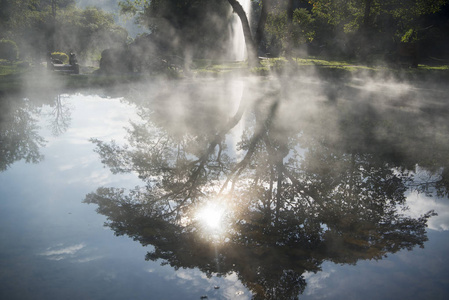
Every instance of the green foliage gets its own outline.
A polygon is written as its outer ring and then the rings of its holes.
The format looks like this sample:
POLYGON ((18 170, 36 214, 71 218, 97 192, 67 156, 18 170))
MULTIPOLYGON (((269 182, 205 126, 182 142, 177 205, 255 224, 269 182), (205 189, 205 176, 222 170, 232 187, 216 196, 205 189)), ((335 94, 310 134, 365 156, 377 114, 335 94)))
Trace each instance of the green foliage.
MULTIPOLYGON (((297 47, 308 42, 310 42, 314 39, 315 33, 314 24, 315 20, 311 13, 305 8, 294 9, 291 31, 293 46, 297 47)), ((269 36, 268 40, 272 43, 281 42, 282 47, 286 47, 288 42, 288 26, 287 15, 286 11, 274 11, 269 13, 267 18, 266 29, 267 35, 269 36)))
POLYGON ((107 48, 113 48, 125 44, 128 35, 125 29, 115 24, 112 14, 103 11, 97 8, 89 7, 85 9, 74 8, 63 11, 57 16, 56 44, 59 49, 67 49, 67 51, 74 52, 82 58, 86 58, 98 53, 107 48))
POLYGON ((161 42, 171 55, 201 57, 211 58, 215 56, 219 56, 225 52, 229 41, 229 33, 228 31, 231 14, 228 1, 218 0, 193 0, 189 1, 167 0, 154 0, 150 1, 128 0, 120 3, 121 13, 136 15, 139 22, 143 25, 150 29, 153 34, 159 38, 161 42))
MULTIPOLYGON (((316 20, 317 44, 327 48, 320 48, 318 54, 324 50, 328 55, 336 55, 340 57, 358 58, 367 61, 375 60, 386 55, 391 56, 395 52, 396 44, 400 42, 417 42, 425 40, 430 31, 430 27, 442 28, 441 23, 430 16, 442 10, 443 5, 448 5, 448 0, 317 0, 310 0, 309 2, 312 6, 311 11, 316 20)), ((443 27, 442 31, 447 31, 443 27)))
POLYGON ((84 9, 75 8, 75 0, 61 0, 57 1, 47 0, 24 0, 20 1, 0 1, 0 37, 14 37, 22 56, 41 59, 43 55, 49 51, 62 50, 66 52, 75 52, 82 57, 92 53, 97 53, 106 48, 113 47, 117 44, 123 44, 127 38, 127 32, 121 27, 115 24, 113 15, 92 7, 84 9), (56 6, 51 5, 56 2, 56 6))
POLYGON ((402 26, 406 26, 416 22, 418 17, 423 15, 435 13, 439 11, 443 5, 447 3, 447 0, 404 0, 402 1, 392 0, 310 0, 313 12, 317 17, 325 20, 329 23, 346 32, 354 32, 365 26, 379 30, 386 29, 382 26, 397 26, 399 30, 403 30, 402 26), (394 19, 394 24, 390 22, 386 23, 384 22, 390 18, 394 19))
POLYGON ((120 1, 119 4, 120 10, 122 14, 124 14, 135 15, 139 13, 139 11, 143 11, 144 7, 148 7, 149 5, 149 1, 143 0, 127 0, 125 1, 120 1))
POLYGON ((14 61, 18 59, 18 53, 19 53, 17 45, 14 41, 10 40, 2 39, 0 41, 0 59, 5 59, 10 61, 14 61))
MULTIPOLYGON (((9 63, 5 64, 4 65, 2 60, 0 60, 0 76, 3 76, 13 74, 15 71, 15 66, 9 63)), ((0 86, 1 88, 1 83, 0 86)))
POLYGON ((308 2, 312 4, 312 11, 315 16, 320 19, 324 20, 328 23, 334 26, 342 28, 347 24, 352 23, 354 20, 360 13, 354 6, 354 1, 336 0, 311 0, 308 2))
POLYGON ((52 52, 51 55, 52 58, 55 59, 62 61, 64 63, 68 63, 69 59, 68 55, 66 53, 60 52, 52 52))
POLYGON ((294 32, 294 38, 300 42, 298 43, 312 42, 315 35, 314 26, 314 19, 312 15, 308 10, 304 8, 295 9, 293 15, 293 25, 295 29, 294 32))
POLYGON ((402 36, 401 41, 402 42, 413 42, 417 40, 417 34, 415 30, 414 29, 410 29, 402 36))

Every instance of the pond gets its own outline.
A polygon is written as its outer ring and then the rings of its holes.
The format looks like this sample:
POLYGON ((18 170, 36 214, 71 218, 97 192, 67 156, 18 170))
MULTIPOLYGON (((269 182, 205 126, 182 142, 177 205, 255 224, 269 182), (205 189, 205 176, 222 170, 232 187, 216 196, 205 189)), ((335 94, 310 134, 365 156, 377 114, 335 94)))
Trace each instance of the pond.
POLYGON ((110 90, 59 91, 3 97, 0 103, 0 262, 0 299, 399 299, 447 299, 449 292, 449 106, 447 87, 426 87, 399 82, 354 78, 345 82, 320 80, 314 77, 279 78, 196 79, 129 85, 110 90))

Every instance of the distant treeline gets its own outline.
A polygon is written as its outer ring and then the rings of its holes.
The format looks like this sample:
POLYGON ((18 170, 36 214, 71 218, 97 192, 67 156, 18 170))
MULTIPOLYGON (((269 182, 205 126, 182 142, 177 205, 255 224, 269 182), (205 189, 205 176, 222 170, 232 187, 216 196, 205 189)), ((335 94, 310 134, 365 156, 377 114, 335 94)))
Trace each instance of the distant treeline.
MULTIPOLYGON (((448 58, 449 33, 449 0, 253 0, 249 23, 251 30, 251 36, 246 36, 246 43, 254 42, 258 55, 287 56, 295 56, 303 54, 323 55, 346 59, 351 58, 364 60, 383 59, 396 60, 398 55, 409 57, 413 60, 429 57, 448 58)), ((128 0, 120 3, 122 12, 137 15, 141 23, 147 26, 151 31, 172 41, 172 49, 179 55, 203 55, 210 52, 217 53, 230 45, 226 41, 229 36, 229 23, 231 8, 239 15, 239 7, 235 0, 194 0, 188 1, 168 0, 136 1, 128 0)))
POLYGON ((76 8, 74 0, 20 0, 14 1, 0 0, 0 39, 13 41, 18 47, 18 59, 43 60, 49 52, 61 51, 65 53, 76 52, 80 59, 99 58, 101 51, 106 48, 113 47, 126 43, 128 36, 126 30, 115 24, 112 14, 107 13, 97 8, 92 7, 84 9, 76 8))
POLYGON ((90 58, 98 60, 102 51, 109 57, 102 61, 107 65, 115 61, 126 64, 126 71, 140 69, 145 65, 152 67, 169 66, 174 62, 185 65, 194 58, 225 59, 229 56, 232 32, 232 21, 237 14, 242 22, 250 60, 259 56, 278 56, 293 57, 310 55, 367 61, 385 60, 395 62, 403 58, 415 66, 424 59, 447 60, 449 56, 449 0, 252 0, 251 11, 245 14, 236 0, 159 0, 143 1, 129 0, 120 2, 116 12, 136 16, 140 24, 148 29, 148 34, 139 37, 134 41, 128 37, 126 30, 114 23, 113 15, 93 7, 82 9, 76 7, 74 0, 20 0, 14 1, 0 0, 0 39, 16 43, 20 58, 43 59, 48 51, 75 52, 82 62, 90 58))

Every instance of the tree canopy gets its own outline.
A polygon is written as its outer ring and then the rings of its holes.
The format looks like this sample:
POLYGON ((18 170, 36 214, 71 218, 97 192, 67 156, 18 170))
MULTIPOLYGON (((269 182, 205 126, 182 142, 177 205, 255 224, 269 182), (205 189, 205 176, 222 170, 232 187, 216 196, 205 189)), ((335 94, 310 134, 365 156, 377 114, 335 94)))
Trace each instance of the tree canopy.
POLYGON ((448 5, 448 0, 390 0, 386 1, 368 0, 353 0, 349 1, 333 0, 311 0, 312 7, 311 11, 321 23, 326 23, 330 25, 329 29, 333 29, 331 34, 345 38, 348 45, 353 53, 364 54, 372 52, 383 53, 390 51, 394 46, 394 42, 416 42, 418 39, 417 32, 420 32, 420 38, 426 35, 425 28, 429 26, 433 26, 427 17, 439 12, 443 6, 448 5))
POLYGON ((97 52, 109 47, 126 42, 127 34, 124 29, 115 24, 112 15, 95 8, 78 9, 74 0, 22 0, 18 1, 0 1, 0 38, 7 38, 16 42, 23 57, 30 56, 35 58, 44 57, 46 52, 61 51, 65 52, 74 51, 80 53, 82 57, 90 52, 97 52))
POLYGON ((152 33, 160 38, 163 37, 171 46, 174 55, 203 57, 224 55, 229 38, 228 29, 231 13, 225 1, 221 0, 201 0, 179 1, 175 0, 165 1, 160 0, 150 1, 134 1, 128 0, 120 3, 122 13, 137 14, 139 22, 147 27, 152 33))
MULTIPOLYGON (((121 13, 136 15, 140 23, 146 26, 156 44, 162 45, 164 60, 169 56, 183 60, 187 65, 192 58, 226 58, 230 51, 233 13, 241 20, 250 65, 256 66, 258 55, 283 55, 290 57, 308 53, 314 55, 325 55, 366 60, 383 59, 394 61, 407 56, 415 67, 419 59, 430 57, 444 58, 448 56, 447 20, 449 16, 449 0, 390 0, 386 1, 370 0, 254 0, 251 11, 245 12, 237 0, 152 0, 127 0, 119 2, 121 13)), ((104 49, 117 47, 127 41, 126 31, 115 24, 112 15, 91 7, 84 9, 76 8, 74 0, 28 0, 12 1, 0 0, 0 38, 14 41, 18 46, 20 55, 40 56, 47 51, 75 51, 86 56, 90 53, 98 53, 104 49)))
MULTIPOLYGON (((268 53, 272 55, 284 55, 291 56, 294 49, 307 50, 312 54, 321 53, 329 55, 366 59, 374 56, 397 55, 399 43, 419 44, 416 51, 419 56, 433 55, 437 53, 431 48, 438 48, 441 56, 447 39, 441 39, 443 32, 447 29, 447 25, 442 25, 435 17, 449 5, 447 0, 432 1, 428 0, 391 0, 387 1, 367 0, 353 0, 349 1, 335 0, 255 0, 251 13, 242 11, 238 1, 208 1, 197 0, 193 1, 127 1, 121 3, 122 12, 137 14, 140 21, 156 32, 162 32, 185 48, 210 49, 215 45, 224 45, 229 20, 224 16, 229 16, 229 4, 226 11, 226 2, 230 4, 233 11, 241 18, 249 52, 268 53), (246 16, 251 14, 253 19, 249 22, 245 21, 246 16), (203 33, 206 41, 198 36, 199 31, 203 33), (208 19, 207 12, 212 15, 214 20, 208 19), (220 23, 215 15, 219 11, 220 23), (436 35, 440 35, 440 39, 436 39, 436 35)), ((447 19, 447 13, 437 17, 447 19)))

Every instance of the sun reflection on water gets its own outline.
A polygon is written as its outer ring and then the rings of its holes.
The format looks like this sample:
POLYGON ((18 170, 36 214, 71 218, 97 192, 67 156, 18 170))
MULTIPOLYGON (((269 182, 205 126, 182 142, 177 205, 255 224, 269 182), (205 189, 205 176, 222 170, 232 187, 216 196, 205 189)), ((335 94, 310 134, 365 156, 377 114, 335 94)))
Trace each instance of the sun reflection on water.
POLYGON ((199 209, 196 214, 196 218, 202 226, 204 230, 210 233, 221 233, 225 231, 224 224, 224 218, 226 210, 225 206, 221 204, 217 203, 208 203, 199 209))

